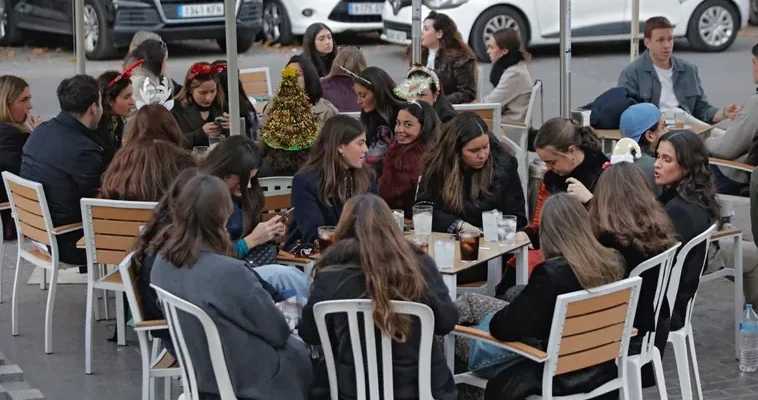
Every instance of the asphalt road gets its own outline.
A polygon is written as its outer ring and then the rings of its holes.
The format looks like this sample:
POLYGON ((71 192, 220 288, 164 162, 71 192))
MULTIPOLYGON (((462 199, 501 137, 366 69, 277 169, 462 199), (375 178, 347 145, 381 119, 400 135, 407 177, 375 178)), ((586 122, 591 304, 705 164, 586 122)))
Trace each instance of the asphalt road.
MULTIPOLYGON (((70 38, 41 37, 21 48, 0 48, 0 74, 14 74, 25 78, 32 87, 34 113, 48 119, 59 111, 54 89, 62 79, 75 73, 75 61, 70 38)), ((723 106, 732 103, 739 104, 756 91, 751 74, 751 48, 758 40, 750 31, 742 34, 730 49, 722 53, 698 53, 690 51, 685 42, 677 43, 675 54, 697 65, 708 97, 714 105, 723 106)), ((615 86, 619 72, 629 61, 629 43, 591 44, 574 45, 571 65, 572 73, 572 107, 578 107, 591 101, 606 89, 615 86)), ((375 35, 341 35, 336 38, 338 44, 352 44, 361 46, 369 64, 383 68, 398 81, 403 78, 409 62, 404 56, 405 49, 400 46, 382 44, 375 35)), ((544 108, 546 117, 557 116, 559 107, 559 59, 557 46, 532 49, 533 58, 530 67, 534 79, 541 79, 544 84, 544 108)), ((191 64, 197 61, 212 61, 225 57, 214 41, 191 41, 169 45, 169 74, 180 82, 191 64)), ((279 80, 278 73, 291 55, 300 51, 298 47, 274 48, 257 45, 239 57, 240 68, 263 66, 270 67, 275 86, 279 80)), ((87 62, 87 72, 95 76, 107 70, 119 70, 121 65, 120 60, 87 62)), ((492 88, 488 82, 490 64, 482 64, 484 72, 480 78, 485 80, 485 94, 492 88)), ((536 123, 540 121, 539 113, 535 112, 536 123)))

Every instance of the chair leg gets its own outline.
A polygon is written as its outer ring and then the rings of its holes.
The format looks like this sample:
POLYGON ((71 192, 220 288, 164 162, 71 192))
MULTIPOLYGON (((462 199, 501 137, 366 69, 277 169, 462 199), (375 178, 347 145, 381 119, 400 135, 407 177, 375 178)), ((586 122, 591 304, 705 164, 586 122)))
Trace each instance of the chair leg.
MULTIPOLYGON (((2 291, 3 283, 2 285, 3 279, 2 279, 4 267, 5 253, 6 246, 3 242, 1 245, 0 243, 0 303, 4 302, 3 301, 3 295, 2 291)), ((2 241, 2 238, 0 238, 0 241, 2 241)), ((1 235, 3 233, 1 232, 0 232, 1 235)))
POLYGON ((652 362, 652 364, 655 374, 656 380, 656 384, 658 391, 660 400, 668 400, 667 391, 662 362, 661 356, 659 351, 656 347, 653 351, 654 355, 652 362))
POLYGON ((116 309, 117 315, 116 314, 117 341, 118 346, 125 346, 125 311, 123 298, 125 293, 118 291, 114 291, 116 298, 116 309))
MULTIPOLYGON (((54 259, 48 294, 45 321, 45 352, 48 354, 52 353, 52 326, 54 311, 55 295, 59 269, 58 262, 54 259)), ((57 258, 57 255, 53 256, 57 258)))
POLYGON ((47 279, 46 272, 47 270, 41 267, 40 289, 41 290, 45 290, 46 288, 46 277, 47 279))
POLYGON ((167 377, 165 378, 164 379, 164 400, 171 400, 172 398, 172 379, 171 377, 167 377))
POLYGON ((156 399, 156 395, 157 385, 156 386, 157 379, 153 377, 149 377, 149 400, 154 400, 156 399))
POLYGON ((626 364, 626 368, 627 380, 623 385, 623 387, 628 387, 627 400, 643 400, 642 389, 641 366, 637 363, 633 361, 628 360, 626 364))
POLYGON ((701 383, 700 381, 699 370, 696 353, 694 340, 694 336, 692 335, 691 326, 690 328, 687 337, 685 338, 689 352, 690 366, 692 371, 692 375, 694 382, 694 398, 700 400, 704 400, 701 383))
POLYGON ((22 260, 21 255, 21 240, 19 239, 18 253, 17 258, 16 268, 14 278, 14 282, 12 296, 12 336, 19 336, 18 319, 18 287, 20 279, 20 268, 22 260))
POLYGON ((137 332, 138 336, 140 348, 142 375, 142 381, 141 400, 149 400, 152 398, 151 391, 153 380, 150 376, 150 369, 152 361, 148 358, 150 357, 146 337, 139 336, 145 333, 137 332))
POLYGON ((673 345, 681 391, 682 400, 692 400, 692 396, 690 374, 690 369, 688 359, 688 352, 684 337, 679 334, 669 335, 669 340, 673 345))
POLYGON ((86 307, 85 326, 85 374, 92 374, 92 366, 91 368, 92 360, 92 345, 93 327, 94 323, 93 318, 93 307, 96 311, 97 307, 96 301, 94 294, 95 294, 92 280, 88 278, 86 307))
MULTIPOLYGON (((105 320, 110 320, 109 316, 108 295, 108 291, 103 289, 102 293, 104 306, 104 316, 105 320)), ((107 275, 107 266, 102 264, 100 264, 98 268, 100 268, 100 277, 103 277, 107 275)))

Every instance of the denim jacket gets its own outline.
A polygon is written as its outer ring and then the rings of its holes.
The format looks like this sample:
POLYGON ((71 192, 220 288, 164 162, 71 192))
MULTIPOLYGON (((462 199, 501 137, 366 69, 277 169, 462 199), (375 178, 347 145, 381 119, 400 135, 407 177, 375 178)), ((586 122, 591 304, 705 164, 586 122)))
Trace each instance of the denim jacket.
MULTIPOLYGON (((672 56, 671 61, 674 71, 673 75, 674 91, 681 108, 698 119, 707 123, 712 123, 713 117, 720 110, 709 103, 702 86, 697 67, 682 59, 672 56)), ((640 57, 625 68, 621 73, 618 80, 618 86, 623 86, 639 94, 647 102, 659 105, 661 94, 661 84, 655 71, 649 52, 646 50, 640 57)))

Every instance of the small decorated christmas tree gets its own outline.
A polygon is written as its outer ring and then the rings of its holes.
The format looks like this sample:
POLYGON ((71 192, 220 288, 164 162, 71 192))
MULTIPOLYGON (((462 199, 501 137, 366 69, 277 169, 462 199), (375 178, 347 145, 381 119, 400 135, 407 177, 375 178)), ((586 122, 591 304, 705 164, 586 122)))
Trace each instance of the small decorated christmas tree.
POLYGON ((299 151, 312 147, 319 133, 319 125, 306 93, 299 84, 297 70, 290 65, 282 71, 282 78, 276 95, 269 106, 266 122, 261 129, 260 135, 264 143, 270 148, 288 151, 299 151))

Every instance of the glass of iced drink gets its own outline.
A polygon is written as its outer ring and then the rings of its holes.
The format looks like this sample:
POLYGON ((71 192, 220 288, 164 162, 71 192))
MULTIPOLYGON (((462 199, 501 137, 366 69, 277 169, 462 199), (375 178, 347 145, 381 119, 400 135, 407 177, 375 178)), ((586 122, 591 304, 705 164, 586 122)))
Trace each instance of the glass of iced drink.
POLYGON ((393 209, 392 212, 396 222, 397 223, 399 227, 401 232, 405 231, 404 230, 404 218, 405 214, 403 210, 395 209, 393 209))
POLYGON ((510 215, 503 215, 498 218, 497 226, 498 236, 498 243, 505 245, 513 245, 515 242, 515 238, 517 226, 517 220, 516 216, 510 215))
POLYGON ((462 261, 478 261, 480 236, 480 232, 476 231, 461 231, 459 234, 460 252, 462 261))
POLYGON ((434 259, 439 269, 450 269, 455 267, 455 239, 439 239, 434 241, 434 259))
POLYGON ((318 228, 318 242, 319 252, 322 253, 332 244, 334 243, 334 234, 336 227, 332 226, 322 226, 318 228))
POLYGON ((413 207, 413 217, 414 231, 416 235, 430 236, 432 232, 432 223, 433 207, 428 205, 419 205, 413 207))

